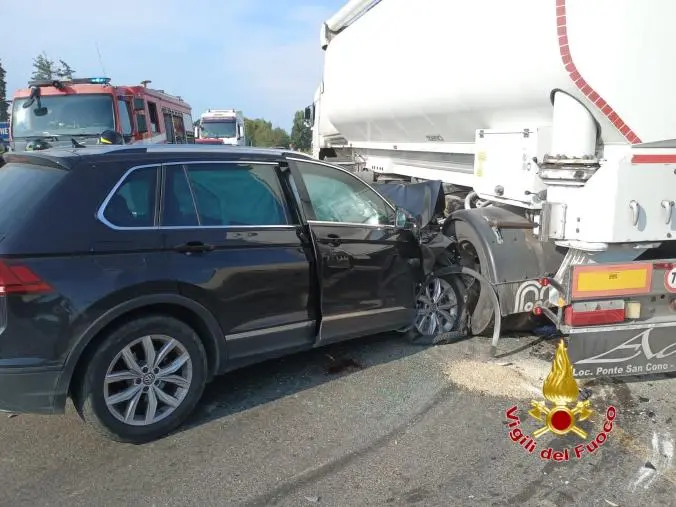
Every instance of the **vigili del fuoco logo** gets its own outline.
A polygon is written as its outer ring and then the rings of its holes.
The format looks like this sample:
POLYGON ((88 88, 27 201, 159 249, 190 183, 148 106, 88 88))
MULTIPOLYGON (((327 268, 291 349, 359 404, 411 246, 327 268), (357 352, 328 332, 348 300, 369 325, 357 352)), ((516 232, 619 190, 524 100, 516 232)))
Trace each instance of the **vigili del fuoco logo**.
POLYGON ((592 439, 588 439, 588 433, 578 423, 587 420, 593 413, 590 400, 579 400, 579 388, 573 374, 573 369, 563 339, 557 347, 551 370, 543 384, 543 394, 546 401, 531 401, 531 408, 528 412, 529 418, 538 421, 541 426, 529 434, 523 432, 518 412, 518 408, 515 404, 505 412, 510 430, 508 434, 510 439, 532 455, 538 448, 537 439, 548 433, 561 436, 573 433, 586 442, 578 444, 573 449, 565 448, 556 450, 551 447, 542 449, 539 453, 541 459, 567 463, 572 457, 579 459, 586 454, 592 454, 601 447, 613 429, 613 422, 618 414, 614 406, 607 407, 603 429, 592 439))

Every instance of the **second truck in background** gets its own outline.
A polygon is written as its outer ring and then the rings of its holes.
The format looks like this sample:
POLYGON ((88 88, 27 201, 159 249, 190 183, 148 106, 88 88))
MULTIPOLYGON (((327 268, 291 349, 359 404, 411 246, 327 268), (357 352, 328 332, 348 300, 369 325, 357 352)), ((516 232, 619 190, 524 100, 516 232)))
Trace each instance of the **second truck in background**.
POLYGON ((198 123, 195 127, 195 142, 199 144, 219 144, 235 146, 246 146, 245 123, 243 113, 234 109, 209 109, 201 115, 198 123))

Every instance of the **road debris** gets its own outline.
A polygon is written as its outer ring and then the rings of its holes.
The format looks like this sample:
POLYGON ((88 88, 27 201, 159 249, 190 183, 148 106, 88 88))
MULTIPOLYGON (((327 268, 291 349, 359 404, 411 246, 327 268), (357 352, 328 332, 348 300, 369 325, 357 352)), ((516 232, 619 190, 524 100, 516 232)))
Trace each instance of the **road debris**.
POLYGON ((542 395, 542 385, 551 365, 543 361, 538 361, 531 359, 527 361, 519 361, 503 366, 499 363, 484 362, 469 360, 456 361, 446 366, 444 372, 448 379, 455 384, 471 391, 490 396, 501 397, 507 397, 515 399, 529 399, 533 397, 542 395))

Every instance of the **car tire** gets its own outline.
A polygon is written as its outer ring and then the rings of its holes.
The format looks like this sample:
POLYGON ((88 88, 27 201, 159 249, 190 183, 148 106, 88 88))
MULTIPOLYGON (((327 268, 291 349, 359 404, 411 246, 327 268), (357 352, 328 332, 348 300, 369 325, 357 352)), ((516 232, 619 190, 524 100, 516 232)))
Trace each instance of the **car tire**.
POLYGON ((169 433, 181 425, 192 412, 203 393, 207 377, 207 363, 205 350, 200 339, 194 330, 182 321, 164 315, 153 315, 132 320, 119 327, 106 336, 89 358, 88 364, 74 391, 73 401, 81 417, 103 436, 114 441, 139 444, 155 440, 169 433), (155 353, 149 352, 151 346, 155 353), (149 367, 149 358, 153 365, 149 367))
MULTIPOLYGON (((424 345, 436 344, 453 340, 465 335, 464 330, 460 329, 465 305, 464 291, 465 287, 458 275, 447 275, 439 278, 439 280, 444 286, 444 291, 447 292, 453 302, 453 313, 455 320, 452 324, 443 329, 439 329, 430 335, 423 334, 417 327, 416 322, 407 329, 404 332, 408 341, 415 344, 424 345)), ((419 299, 425 289, 424 285, 420 287, 416 299, 416 306, 418 309, 421 305, 419 299)), ((417 322, 418 316, 415 317, 417 322)))

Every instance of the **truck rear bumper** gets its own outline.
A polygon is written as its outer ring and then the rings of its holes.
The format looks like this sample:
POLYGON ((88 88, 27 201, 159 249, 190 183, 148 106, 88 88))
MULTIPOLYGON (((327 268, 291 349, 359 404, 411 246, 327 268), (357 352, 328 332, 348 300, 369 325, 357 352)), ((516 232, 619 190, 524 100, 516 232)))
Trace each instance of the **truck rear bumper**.
POLYGON ((57 383, 62 372, 58 369, 14 368, 0 368, 0 411, 19 413, 29 413, 50 414, 63 411, 66 396, 57 394, 57 383))
POLYGON ((588 378, 606 376, 621 376, 655 374, 676 372, 676 321, 667 323, 610 325, 568 329, 568 355, 574 367, 574 375, 578 378, 588 378))

